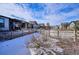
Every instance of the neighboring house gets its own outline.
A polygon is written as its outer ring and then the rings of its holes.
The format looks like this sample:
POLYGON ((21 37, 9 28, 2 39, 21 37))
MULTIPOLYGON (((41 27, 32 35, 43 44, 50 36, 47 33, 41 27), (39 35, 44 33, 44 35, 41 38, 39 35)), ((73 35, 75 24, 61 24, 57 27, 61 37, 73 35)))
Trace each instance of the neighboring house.
POLYGON ((28 24, 30 23, 26 22, 23 22, 22 24, 22 28, 28 29, 28 24))
POLYGON ((33 25, 32 24, 28 22, 27 27, 28 29, 32 29, 33 27, 33 25))
POLYGON ((79 30, 79 20, 75 21, 70 22, 69 27, 68 25, 68 29, 72 30, 76 29, 79 30))
POLYGON ((43 29, 45 28, 45 24, 43 23, 42 23, 38 24, 39 29, 40 28, 44 28, 43 29))
POLYGON ((67 29, 72 30, 76 29, 75 28, 75 24, 73 20, 71 23, 70 21, 69 27, 68 25, 67 29))
POLYGON ((35 21, 29 21, 29 22, 31 25, 33 29, 37 29, 38 27, 38 23, 35 21))
POLYGON ((67 28, 69 25, 69 23, 61 23, 61 25, 59 27, 60 30, 67 30, 67 28))
POLYGON ((64 30, 75 30, 75 29, 79 30, 79 20, 75 21, 73 21, 69 23, 61 23, 61 26, 60 24, 59 29, 64 30))
POLYGON ((76 23, 76 29, 79 30, 79 20, 77 20, 76 23))
POLYGON ((54 25, 53 27, 52 25, 52 29, 56 30, 60 28, 59 27, 58 25, 54 25))
POLYGON ((51 28, 50 24, 48 23, 45 24, 45 29, 47 29, 47 30, 51 28))

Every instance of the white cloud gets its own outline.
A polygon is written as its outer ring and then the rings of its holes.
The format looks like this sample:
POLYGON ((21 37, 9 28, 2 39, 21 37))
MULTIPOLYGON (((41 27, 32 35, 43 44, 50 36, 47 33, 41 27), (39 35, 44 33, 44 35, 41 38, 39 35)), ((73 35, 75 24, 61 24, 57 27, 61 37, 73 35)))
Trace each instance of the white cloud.
MULTIPOLYGON (((33 11, 29 8, 27 8, 29 7, 23 4, 11 4, 13 3, 9 4, 7 3, 5 4, 0 4, 0 15, 9 16, 14 18, 18 18, 22 20, 30 21, 31 20, 35 20, 39 22, 40 23, 45 23, 49 22, 51 25, 60 24, 62 22, 66 21, 67 17, 76 16, 74 15, 79 15, 79 9, 75 9, 72 11, 68 13, 63 13, 61 12, 63 11, 59 12, 61 9, 69 6, 70 7, 69 5, 71 4, 45 4, 47 6, 44 6, 45 9, 39 12, 40 11, 33 11), (40 16, 43 17, 38 19, 34 17, 32 16, 34 16, 40 16), (12 17, 15 16, 17 17, 12 17), (22 18, 24 19, 21 19, 22 18)), ((44 4, 41 5, 39 6, 42 6, 44 4)))
POLYGON ((0 15, 8 16, 14 18, 18 17, 19 19, 29 21, 30 20, 34 20, 31 16, 30 12, 27 11, 27 8, 26 10, 22 8, 22 7, 15 4, 0 4, 0 15), (17 17, 15 17, 11 16, 13 15, 17 17), (24 19, 21 19, 22 18, 24 19))

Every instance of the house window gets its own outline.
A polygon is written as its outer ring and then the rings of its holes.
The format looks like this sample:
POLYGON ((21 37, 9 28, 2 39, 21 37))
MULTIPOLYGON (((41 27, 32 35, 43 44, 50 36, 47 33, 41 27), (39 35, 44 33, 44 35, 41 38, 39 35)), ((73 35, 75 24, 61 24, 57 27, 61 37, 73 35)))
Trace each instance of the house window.
POLYGON ((0 18, 0 28, 3 27, 4 27, 4 19, 2 18, 0 18))

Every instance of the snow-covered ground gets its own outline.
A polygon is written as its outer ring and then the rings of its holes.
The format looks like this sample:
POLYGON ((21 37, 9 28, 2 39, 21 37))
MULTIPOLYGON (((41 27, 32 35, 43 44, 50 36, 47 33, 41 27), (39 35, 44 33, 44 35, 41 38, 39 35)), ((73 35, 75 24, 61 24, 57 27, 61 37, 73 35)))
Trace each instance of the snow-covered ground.
MULTIPOLYGON (((27 48, 27 44, 29 41, 30 40, 31 40, 33 34, 28 34, 30 35, 27 35, 14 39, 3 42, 0 42, 0 55, 29 55, 30 53, 29 49, 27 48)), ((34 33, 34 34, 37 38, 39 35, 39 33, 34 33)))

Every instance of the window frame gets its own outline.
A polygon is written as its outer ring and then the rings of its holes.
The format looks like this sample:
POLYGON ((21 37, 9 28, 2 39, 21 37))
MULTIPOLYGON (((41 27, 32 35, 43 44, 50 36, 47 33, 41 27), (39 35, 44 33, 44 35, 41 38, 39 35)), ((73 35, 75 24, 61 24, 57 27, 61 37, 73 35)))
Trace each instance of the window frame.
POLYGON ((1 18, 3 22, 1 23, 0 24, 0 28, 1 28, 5 27, 4 23, 5 25, 5 18, 1 17, 0 20, 1 18))

